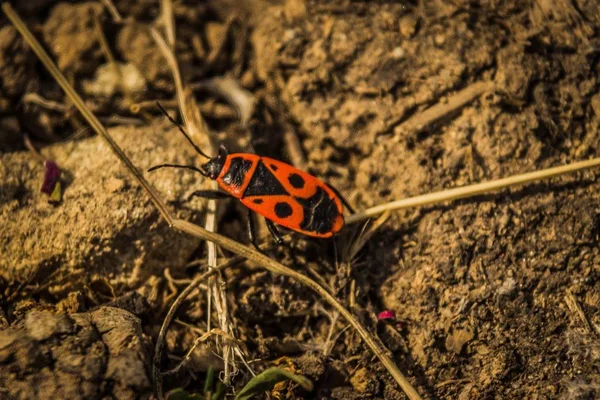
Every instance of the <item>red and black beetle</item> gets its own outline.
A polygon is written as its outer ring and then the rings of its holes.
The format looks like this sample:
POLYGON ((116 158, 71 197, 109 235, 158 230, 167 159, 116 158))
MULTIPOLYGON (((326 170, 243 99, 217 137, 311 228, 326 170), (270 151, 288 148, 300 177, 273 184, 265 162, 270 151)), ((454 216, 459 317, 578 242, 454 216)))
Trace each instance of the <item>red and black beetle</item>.
MULTIPOLYGON (((162 164, 150 168, 148 172, 165 167, 184 168, 193 170, 211 179, 216 180, 223 192, 208 190, 195 191, 189 198, 196 196, 215 199, 235 197, 250 210, 265 217, 269 230, 280 244, 281 238, 274 223, 311 237, 329 238, 340 232, 344 225, 342 202, 352 213, 352 209, 339 193, 319 179, 284 162, 250 153, 237 153, 229 154, 225 146, 220 146, 219 153, 216 157, 212 158, 205 154, 191 139, 179 124, 177 124, 159 104, 161 110, 180 131, 199 154, 210 160, 199 167, 173 164, 162 164)), ((256 245, 252 218, 249 214, 249 231, 252 243, 256 245)))

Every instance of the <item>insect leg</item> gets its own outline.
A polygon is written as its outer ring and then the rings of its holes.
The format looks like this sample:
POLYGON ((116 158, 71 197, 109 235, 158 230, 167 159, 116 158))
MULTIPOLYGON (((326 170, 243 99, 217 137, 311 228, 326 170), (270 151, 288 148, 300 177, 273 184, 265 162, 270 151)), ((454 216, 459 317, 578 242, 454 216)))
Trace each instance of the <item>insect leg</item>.
POLYGON ((345 207, 353 214, 355 214, 355 210, 353 208, 345 198, 334 186, 330 185, 328 185, 334 192, 341 200, 345 207))
POLYGON ((253 213, 249 208, 248 211, 248 233, 250 241, 255 248, 259 251, 262 252, 262 251, 259 247, 256 241, 257 237, 256 236, 256 229, 254 217, 253 213))
POLYGON ((266 224, 269 230, 269 231, 277 243, 279 245, 283 245, 284 241, 279 231, 275 225, 271 220, 265 218, 266 224))
POLYGON ((189 201, 194 197, 200 197, 210 199, 223 199, 232 197, 229 194, 221 192, 214 190, 197 190, 199 191, 195 191, 188 196, 187 201, 189 201))

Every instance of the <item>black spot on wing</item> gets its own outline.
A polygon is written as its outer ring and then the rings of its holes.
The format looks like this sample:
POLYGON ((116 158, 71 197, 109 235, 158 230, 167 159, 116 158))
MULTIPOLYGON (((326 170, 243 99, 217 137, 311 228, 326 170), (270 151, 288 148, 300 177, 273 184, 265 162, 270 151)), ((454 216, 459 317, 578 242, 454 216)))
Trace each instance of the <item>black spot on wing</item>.
POLYGON ((293 211, 292 207, 287 203, 285 202, 277 202, 275 206, 275 213, 277 217, 283 219, 288 217, 292 215, 293 211))
POLYGON ((260 160, 254 173, 244 194, 246 196, 257 196, 280 195, 287 195, 288 193, 275 176, 267 168, 260 160))
POLYGON ((306 199, 295 197, 295 200, 301 204, 304 210, 304 218, 300 225, 303 230, 311 232, 315 232, 321 234, 331 231, 336 218, 339 214, 336 203, 327 194, 321 187, 317 187, 316 193, 311 197, 306 199))
POLYGON ((301 189, 303 188, 305 184, 305 180, 304 179, 301 175, 294 173, 293 173, 288 176, 288 180, 291 185, 295 188, 297 189, 301 189))
POLYGON ((245 159, 241 157, 232 158, 228 169, 226 173, 222 178, 223 182, 227 184, 235 187, 239 187, 243 184, 245 177, 247 173, 250 169, 252 165, 252 161, 245 159))
POLYGON ((251 201, 255 204, 262 204, 263 202, 263 200, 259 198, 255 199, 254 199, 251 201))
POLYGON ((277 171, 278 169, 278 167, 276 165, 272 164, 270 166, 273 171, 277 171))

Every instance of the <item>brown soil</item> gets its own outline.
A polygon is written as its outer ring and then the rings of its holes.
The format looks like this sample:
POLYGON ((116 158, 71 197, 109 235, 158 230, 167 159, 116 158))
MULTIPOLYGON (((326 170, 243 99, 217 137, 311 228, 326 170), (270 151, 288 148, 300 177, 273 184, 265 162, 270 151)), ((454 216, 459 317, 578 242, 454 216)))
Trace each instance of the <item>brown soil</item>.
MULTIPOLYGON (((256 108, 247 127, 238 123, 235 109, 198 84, 197 100, 217 140, 243 152, 251 141, 259 154, 290 160, 336 186, 359 209, 393 200, 600 155, 599 2, 591 0, 474 1, 450 0, 392 2, 287 0, 239 2, 219 0, 174 2, 177 31, 177 55, 186 85, 223 75, 236 80, 256 98, 256 108), (491 89, 427 127, 413 124, 427 108, 454 101, 452 96, 481 82, 490 82, 491 89)), ((291 245, 269 253, 285 264, 319 278, 391 351, 395 360, 424 398, 492 399, 600 399, 600 186, 593 170, 470 200, 397 213, 372 237, 351 264, 342 263, 350 234, 325 243, 294 236, 291 245), (395 310, 397 322, 376 321, 378 311, 395 310)), ((203 243, 167 228, 145 193, 76 112, 6 19, 0 19, 0 388, 0 398, 150 398, 150 362, 154 341, 169 303, 185 284, 199 269, 185 264, 205 258, 203 243), (24 145, 23 134, 62 168, 63 200, 53 205, 40 190, 45 167, 24 145), (31 100, 32 93, 59 104, 58 109, 31 100)), ((184 163, 199 162, 186 143, 153 107, 132 114, 127 102, 174 98, 170 72, 151 38, 140 26, 115 24, 100 3, 37 1, 16 4, 16 8, 98 115, 111 126, 111 133, 141 170, 163 162, 184 163), (135 76, 127 99, 115 88, 98 95, 99 67, 106 62, 93 21, 99 16, 112 54, 135 76)), ((231 317, 246 358, 258 372, 276 361, 315 381, 312 394, 291 385, 277 391, 278 398, 405 399, 393 380, 356 335, 312 293, 293 281, 252 268, 239 267, 225 273, 231 317)), ((179 312, 168 334, 163 370, 174 366, 206 328, 206 295, 197 292, 179 312)), ((182 218, 202 222, 203 200, 181 201, 203 184, 191 171, 166 170, 146 175, 182 218)), ((184 387, 191 392, 201 392, 207 365, 220 365, 207 344, 193 353, 191 362, 165 382, 166 389, 184 387)), ((219 232, 247 243, 245 210, 231 201, 220 205, 219 232)), ((161 13, 158 0, 115 1, 121 14, 149 24, 161 13)), ((243 365, 232 383, 238 388, 250 379, 243 365)))

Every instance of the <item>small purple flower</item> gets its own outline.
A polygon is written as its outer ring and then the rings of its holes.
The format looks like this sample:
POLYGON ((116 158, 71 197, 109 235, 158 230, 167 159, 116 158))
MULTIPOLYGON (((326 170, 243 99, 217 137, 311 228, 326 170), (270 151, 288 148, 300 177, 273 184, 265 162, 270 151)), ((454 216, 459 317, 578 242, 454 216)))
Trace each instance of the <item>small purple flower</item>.
POLYGON ((387 310, 380 312, 378 315, 378 320, 394 320, 396 319, 396 315, 394 311, 392 310, 387 310))
POLYGON ((41 190, 44 193, 51 196, 56 189, 57 182, 58 184, 61 173, 61 170, 55 162, 50 160, 44 162, 45 171, 43 184, 41 190))

